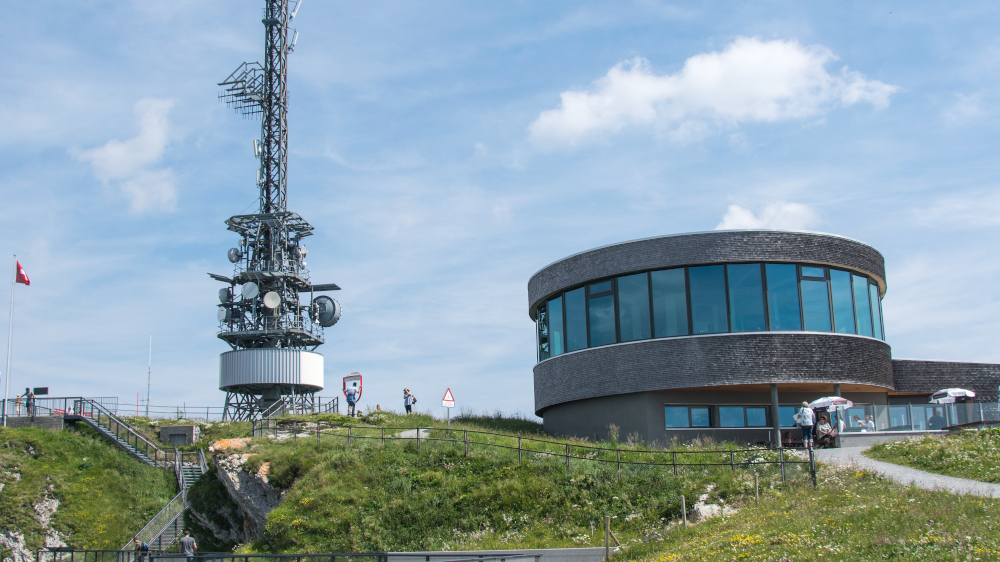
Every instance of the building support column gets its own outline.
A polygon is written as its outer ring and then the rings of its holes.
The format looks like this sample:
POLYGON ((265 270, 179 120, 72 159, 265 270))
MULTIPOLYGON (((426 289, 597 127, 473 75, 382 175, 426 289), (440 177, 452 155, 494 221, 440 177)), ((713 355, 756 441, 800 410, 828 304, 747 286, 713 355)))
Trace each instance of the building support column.
POLYGON ((834 384, 834 396, 838 397, 842 396, 841 391, 841 384, 834 384))
POLYGON ((778 448, 782 448, 782 439, 780 429, 779 402, 778 395, 778 384, 770 384, 771 396, 771 409, 772 425, 775 436, 775 443, 778 448))

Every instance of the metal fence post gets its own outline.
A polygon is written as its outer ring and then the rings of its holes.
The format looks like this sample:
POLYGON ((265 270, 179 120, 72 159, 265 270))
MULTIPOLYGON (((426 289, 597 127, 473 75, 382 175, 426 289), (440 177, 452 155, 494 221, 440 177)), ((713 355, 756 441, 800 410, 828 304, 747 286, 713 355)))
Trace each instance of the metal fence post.
POLYGON ((755 505, 759 505, 759 475, 756 470, 754 473, 754 487, 755 501, 755 505))
POLYGON ((786 478, 785 466, 784 453, 784 446, 779 449, 779 461, 781 474, 782 482, 785 482, 786 478))
POLYGON ((566 470, 569 471, 569 451, 570 447, 568 443, 565 446, 565 460, 566 470))
POLYGON ((347 442, 349 448, 351 446, 352 430, 351 426, 348 426, 348 428, 347 442))
POLYGON ((809 451, 809 458, 811 475, 814 489, 817 488, 817 483, 815 462, 814 451, 810 446, 809 451))
POLYGON ((293 443, 297 443, 297 421, 293 421, 293 443))
POLYGON ((518 461, 520 465, 522 461, 522 438, 518 436, 518 461))
POLYGON ((678 475, 677 466, 677 455, 676 451, 672 451, 672 455, 673 473, 675 477, 678 475))
POLYGON ((618 478, 620 481, 621 477, 621 451, 620 449, 616 449, 617 457, 617 466, 618 478))
POLYGON ((384 426, 381 430, 381 441, 384 448, 385 442, 385 429, 384 426))
POLYGON ((735 473, 735 454, 733 450, 730 451, 731 455, 731 462, 732 472, 735 473))
POLYGON ((686 499, 684 495, 681 496, 681 501, 683 524, 684 527, 687 527, 686 504, 686 499))
POLYGON ((416 434, 417 452, 419 455, 420 451, 420 430, 419 425, 416 429, 416 434))
POLYGON ((605 516, 605 562, 610 562, 610 516, 605 516))
POLYGON ((464 430, 464 441, 465 453, 464 453, 467 458, 468 455, 469 447, 468 430, 464 430))
POLYGON ((317 446, 321 445, 320 444, 320 422, 317 421, 316 426, 316 434, 317 446))

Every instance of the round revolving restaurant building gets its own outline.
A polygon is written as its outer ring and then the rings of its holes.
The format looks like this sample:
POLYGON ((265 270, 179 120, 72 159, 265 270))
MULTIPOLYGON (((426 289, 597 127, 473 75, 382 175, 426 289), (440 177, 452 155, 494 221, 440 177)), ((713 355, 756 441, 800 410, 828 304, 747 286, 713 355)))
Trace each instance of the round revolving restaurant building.
POLYGON ((763 230, 759 231, 721 231, 665 236, 614 244, 573 255, 540 269, 529 281, 529 314, 536 323, 538 362, 534 369, 535 408, 548 433, 603 438, 613 423, 623 437, 634 434, 644 441, 688 440, 701 434, 747 442, 771 441, 795 425, 792 419, 797 405, 824 396, 841 395, 856 403, 844 414, 847 432, 871 416, 879 430, 938 429, 935 414, 947 416, 949 425, 961 422, 962 413, 927 406, 929 394, 952 385, 978 391, 978 400, 996 402, 1000 365, 925 361, 894 360, 885 338, 881 301, 887 291, 884 258, 874 247, 840 236, 802 232, 763 230))

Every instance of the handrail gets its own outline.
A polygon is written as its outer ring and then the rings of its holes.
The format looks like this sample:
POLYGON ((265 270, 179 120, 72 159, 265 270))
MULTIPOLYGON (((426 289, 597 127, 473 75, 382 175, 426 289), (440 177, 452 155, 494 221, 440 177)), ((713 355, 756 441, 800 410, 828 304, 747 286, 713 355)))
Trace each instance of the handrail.
MULTIPOLYGON (((173 498, 155 515, 150 520, 139 532, 133 535, 139 538, 141 542, 149 543, 157 537, 185 508, 185 502, 186 496, 183 489, 173 498)), ((131 543, 131 540, 123 546, 121 550, 127 549, 131 543)))
POLYGON ((174 447, 174 454, 175 460, 174 465, 176 478, 177 478, 179 487, 182 492, 186 489, 184 473, 182 463, 182 457, 179 452, 177 447, 174 447))
POLYGON ((75 415, 95 419, 93 409, 86 413, 82 406, 87 405, 97 410, 96 422, 100 425, 102 412, 109 420, 106 426, 110 431, 114 431, 116 436, 121 437, 119 430, 124 428, 126 432, 125 442, 131 444, 138 452, 140 440, 144 446, 142 450, 146 456, 150 457, 149 452, 151 448, 154 454, 151 460, 158 464, 161 454, 163 462, 168 462, 168 454, 156 444, 137 431, 102 405, 90 399, 81 397, 76 399, 78 404, 75 415), (134 443, 129 443, 128 436, 133 438, 134 443), (112 420, 116 427, 112 428, 112 420))
POLYGON ((201 469, 201 473, 204 474, 208 472, 208 467, 205 455, 203 449, 198 449, 198 459, 199 465, 201 469))

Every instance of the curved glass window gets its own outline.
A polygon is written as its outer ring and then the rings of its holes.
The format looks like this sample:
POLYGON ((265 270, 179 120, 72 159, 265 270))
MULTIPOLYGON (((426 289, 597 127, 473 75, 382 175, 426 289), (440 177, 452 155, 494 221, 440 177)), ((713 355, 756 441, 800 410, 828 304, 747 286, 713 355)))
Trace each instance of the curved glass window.
POLYGON ((619 324, 621 335, 621 341, 625 342, 651 338, 650 305, 649 280, 647 273, 636 274, 617 278, 618 296, 619 324))
POLYGON ((548 320, 549 349, 551 356, 561 355, 564 351, 563 309, 561 297, 551 300, 547 302, 548 320))
POLYGON ((827 332, 831 331, 831 316, 828 284, 825 275, 825 268, 807 267, 801 267, 801 290, 804 326, 806 331, 822 331, 827 332))
POLYGON ((857 325, 859 335, 873 336, 871 311, 869 302, 868 281, 866 277, 852 275, 852 282, 854 293, 854 299, 857 325))
POLYGON ((770 330, 801 330, 802 328, 796 268, 795 264, 766 264, 767 296, 770 325, 770 330))
POLYGON ((587 348, 587 339, 585 290, 582 286, 581 288, 565 293, 566 345, 567 352, 587 348))
POLYGON ((752 331, 766 331, 761 270, 760 264, 753 264, 733 264, 727 265, 727 274, 731 324, 733 332, 752 331))
POLYGON ((862 335, 881 339, 885 338, 878 285, 867 277, 844 270, 809 264, 779 263, 734 263, 671 268, 604 279, 567 291, 540 304, 537 311, 538 361, 565 353, 598 346, 656 338, 731 332, 776 331, 812 331, 862 335))
POLYGON ((855 334, 855 320, 851 282, 851 274, 846 271, 830 269, 830 279, 834 316, 835 332, 840 333, 855 334))
POLYGON ((702 334, 728 332, 728 327, 724 266, 720 265, 689 267, 690 293, 693 330, 694 334, 702 334))
POLYGON ((664 337, 684 335, 689 335, 687 293, 684 268, 666 270, 651 271, 653 319, 655 337, 664 337))

